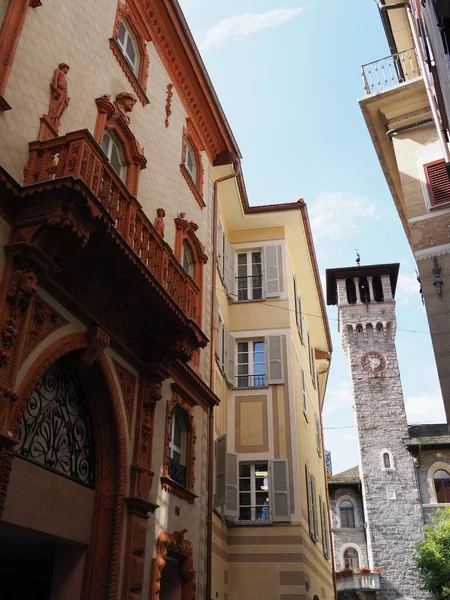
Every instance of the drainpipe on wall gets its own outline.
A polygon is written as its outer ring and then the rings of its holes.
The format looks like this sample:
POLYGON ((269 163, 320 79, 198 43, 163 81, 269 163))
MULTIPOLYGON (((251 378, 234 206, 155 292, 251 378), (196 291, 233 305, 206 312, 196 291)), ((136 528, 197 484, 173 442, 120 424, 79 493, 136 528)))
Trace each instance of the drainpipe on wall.
POLYGON ((446 135, 440 117, 436 101, 432 89, 428 73, 415 17, 411 8, 410 2, 399 2, 387 5, 384 4, 384 0, 375 0, 380 11, 385 12, 389 10, 404 8, 406 9, 408 20, 413 38, 414 44, 417 51, 417 56, 419 64, 423 77, 426 91, 432 114, 433 119, 442 148, 447 170, 450 178, 450 153, 447 142, 446 135))
MULTIPOLYGON (((211 288, 212 286, 211 301, 210 358, 210 387, 214 392, 215 366, 214 368, 215 342, 216 303, 217 259, 218 191, 219 184, 228 180, 238 177, 241 169, 240 161, 235 157, 233 159, 234 173, 220 178, 214 181, 213 196, 213 247, 211 288)), ((214 407, 211 406, 208 415, 208 471, 207 520, 207 536, 206 559, 206 587, 205 600, 212 600, 211 592, 212 582, 212 525, 214 473, 214 407)))

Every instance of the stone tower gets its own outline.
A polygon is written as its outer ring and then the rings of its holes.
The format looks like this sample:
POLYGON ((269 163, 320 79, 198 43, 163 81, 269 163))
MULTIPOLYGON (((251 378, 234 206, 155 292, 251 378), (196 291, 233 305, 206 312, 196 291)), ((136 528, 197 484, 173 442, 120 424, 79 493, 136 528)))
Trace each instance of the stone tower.
POLYGON ((339 321, 343 348, 349 362, 357 424, 362 488, 370 567, 381 570, 381 600, 389 600, 400 597, 425 598, 412 562, 415 545, 423 536, 423 520, 414 461, 405 446, 404 439, 409 437, 395 343, 396 323, 394 298, 399 267, 398 263, 333 269, 327 270, 327 304, 338 305, 339 321))

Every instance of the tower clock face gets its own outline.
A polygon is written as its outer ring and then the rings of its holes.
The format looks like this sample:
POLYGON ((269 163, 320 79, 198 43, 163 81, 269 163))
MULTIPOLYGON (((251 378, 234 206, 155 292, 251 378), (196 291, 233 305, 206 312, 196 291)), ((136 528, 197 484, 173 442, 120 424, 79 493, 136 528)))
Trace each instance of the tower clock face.
POLYGON ((380 352, 374 351, 369 351, 363 355, 361 361, 361 365, 363 370, 371 374, 378 374, 384 371, 386 367, 386 359, 380 352))

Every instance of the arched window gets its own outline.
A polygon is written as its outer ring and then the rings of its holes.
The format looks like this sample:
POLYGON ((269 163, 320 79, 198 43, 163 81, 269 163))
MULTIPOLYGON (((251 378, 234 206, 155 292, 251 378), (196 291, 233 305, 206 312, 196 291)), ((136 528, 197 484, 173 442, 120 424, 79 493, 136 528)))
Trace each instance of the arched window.
POLYGON ((356 293, 356 289, 354 279, 349 278, 345 280, 347 281, 346 282, 347 302, 351 304, 356 303, 357 299, 356 293))
POLYGON ((340 511, 341 527, 345 528, 355 528, 355 521, 354 508, 353 504, 349 501, 345 501, 340 504, 340 511))
POLYGON ((194 272, 194 262, 192 252, 190 247, 188 243, 184 240, 182 244, 182 264, 185 271, 193 278, 194 272))
POLYGON ((388 454, 387 452, 383 454, 383 464, 385 469, 391 469, 391 461, 389 453, 388 454))
POLYGON ((105 130, 102 143, 102 149, 108 158, 113 168, 121 179, 125 181, 126 177, 127 166, 125 160, 121 143, 115 134, 109 130, 105 130))
POLYGON ((351 569, 356 572, 359 568, 359 555, 357 551, 353 548, 347 548, 344 552, 344 567, 347 569, 351 569))
POLYGON ((359 279, 359 287, 361 302, 366 303, 370 303, 370 292, 368 282, 366 277, 362 277, 360 278, 359 279))
POLYGON ((188 118, 185 126, 183 129, 182 148, 180 170, 196 200, 201 208, 205 207, 205 203, 203 199, 204 171, 201 152, 204 148, 201 138, 196 129, 192 120, 188 118))
POLYGON ((446 470, 441 469, 434 473, 434 483, 436 494, 437 503, 450 503, 450 475, 446 470))
POLYGON ((94 446, 91 425, 80 380, 76 371, 65 363, 63 358, 51 366, 41 378, 29 399, 23 415, 18 437, 19 442, 15 450, 18 456, 88 487, 94 488, 94 446))
POLYGON ((117 41, 125 58, 136 76, 139 72, 140 59, 139 50, 135 34, 126 19, 122 19, 120 23, 117 41))

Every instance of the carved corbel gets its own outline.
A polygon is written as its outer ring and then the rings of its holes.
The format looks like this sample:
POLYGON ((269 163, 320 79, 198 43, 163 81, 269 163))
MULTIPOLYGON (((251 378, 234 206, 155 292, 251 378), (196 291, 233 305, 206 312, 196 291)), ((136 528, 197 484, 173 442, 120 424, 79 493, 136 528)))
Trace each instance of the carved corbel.
POLYGON ((81 358, 81 362, 86 366, 92 365, 99 357, 102 353, 110 344, 110 337, 100 326, 92 326, 88 332, 88 345, 81 358))

